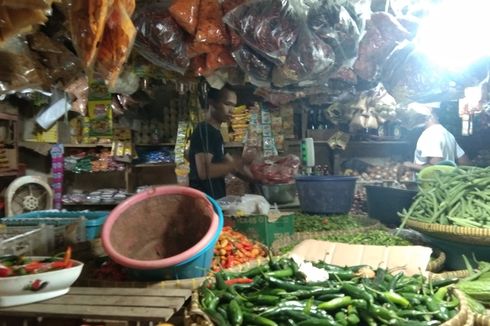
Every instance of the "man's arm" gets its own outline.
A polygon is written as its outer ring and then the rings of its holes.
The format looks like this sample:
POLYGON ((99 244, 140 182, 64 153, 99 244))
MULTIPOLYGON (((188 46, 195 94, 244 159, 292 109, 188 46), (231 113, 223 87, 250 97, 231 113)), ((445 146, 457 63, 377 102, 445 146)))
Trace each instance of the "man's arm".
POLYGON ((213 154, 208 153, 199 153, 195 155, 195 159, 197 172, 199 179, 204 180, 212 178, 219 178, 224 176, 237 170, 237 162, 233 160, 226 160, 222 163, 212 163, 213 154))

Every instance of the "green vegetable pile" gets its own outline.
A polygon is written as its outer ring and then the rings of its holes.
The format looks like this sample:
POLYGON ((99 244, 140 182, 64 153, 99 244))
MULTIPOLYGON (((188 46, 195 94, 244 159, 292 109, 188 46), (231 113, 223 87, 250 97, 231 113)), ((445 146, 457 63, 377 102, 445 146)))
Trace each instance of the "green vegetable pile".
POLYGON ((322 282, 307 282, 294 261, 289 258, 270 259, 268 264, 259 266, 242 273, 219 272, 214 275, 214 282, 206 282, 200 289, 200 303, 203 310, 213 321, 216 325, 224 326, 231 325, 259 325, 268 326, 291 325, 388 325, 411 326, 438 325, 456 315, 460 303, 448 286, 458 280, 453 279, 429 282, 421 275, 407 277, 400 273, 393 275, 386 270, 379 268, 375 271, 366 266, 348 267, 341 267, 320 262, 313 264, 318 268, 328 271, 330 280, 322 282))
POLYGON ((312 215, 297 213, 293 215, 294 217, 294 226, 295 232, 311 232, 322 231, 343 230, 365 226, 361 222, 359 218, 354 217, 350 215, 340 215, 324 216, 312 215))
POLYGON ((408 218, 430 223, 437 223, 447 225, 454 225, 468 227, 490 228, 490 167, 484 168, 470 167, 454 169, 452 172, 448 172, 436 174, 429 183, 430 187, 423 187, 416 196, 414 201, 408 211, 404 210, 399 214, 403 218, 402 227, 406 222, 408 218))
POLYGON ((486 262, 477 262, 478 266, 478 270, 474 270, 465 256, 463 256, 469 273, 469 276, 461 280, 456 286, 469 297, 468 303, 473 312, 483 314, 487 314, 485 306, 490 306, 490 263, 486 262))
MULTIPOLYGON (((411 242, 403 238, 394 235, 389 232, 382 230, 366 230, 368 231, 352 234, 337 235, 333 234, 333 235, 319 237, 313 239, 320 240, 352 244, 372 245, 393 246, 404 246, 413 245, 411 242)), ((280 249, 280 254, 286 253, 292 250, 299 242, 298 242, 285 246, 280 249)))

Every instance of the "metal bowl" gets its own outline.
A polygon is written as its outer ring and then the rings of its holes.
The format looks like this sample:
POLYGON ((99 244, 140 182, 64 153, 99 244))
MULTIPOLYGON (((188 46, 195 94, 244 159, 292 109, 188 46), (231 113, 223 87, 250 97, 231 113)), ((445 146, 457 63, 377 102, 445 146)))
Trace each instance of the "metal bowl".
POLYGON ((295 183, 289 184, 278 184, 270 185, 262 184, 258 185, 258 189, 261 195, 265 197, 271 204, 278 204, 278 205, 291 203, 295 200, 297 195, 297 191, 295 183))

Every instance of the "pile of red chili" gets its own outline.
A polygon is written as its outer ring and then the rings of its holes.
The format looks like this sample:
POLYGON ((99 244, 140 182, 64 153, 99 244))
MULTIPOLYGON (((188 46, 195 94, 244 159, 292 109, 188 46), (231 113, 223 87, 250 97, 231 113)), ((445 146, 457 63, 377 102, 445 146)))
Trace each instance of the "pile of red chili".
POLYGON ((63 259, 57 256, 45 258, 41 260, 34 259, 30 257, 13 255, 0 258, 0 277, 20 276, 24 275, 41 273, 68 268, 73 266, 73 261, 71 260, 72 250, 69 246, 64 253, 63 259))
POLYGON ((230 227, 224 227, 214 250, 214 258, 212 264, 212 271, 218 271, 223 268, 225 269, 248 262, 249 261, 257 259, 259 257, 265 257, 266 253, 263 247, 259 244, 249 239, 244 235, 235 231, 230 227))

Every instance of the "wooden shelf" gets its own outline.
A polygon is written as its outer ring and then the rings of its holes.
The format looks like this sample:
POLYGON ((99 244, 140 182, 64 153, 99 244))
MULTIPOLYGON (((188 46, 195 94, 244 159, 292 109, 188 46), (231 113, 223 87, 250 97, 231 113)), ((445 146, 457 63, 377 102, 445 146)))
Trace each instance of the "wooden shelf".
POLYGON ((19 172, 15 170, 13 171, 0 171, 0 177, 17 176, 19 172))
POLYGON ((175 166, 175 163, 142 163, 140 164, 135 164, 131 166, 139 168, 154 167, 171 166, 175 166))
POLYGON ((11 114, 3 113, 0 112, 0 120, 9 120, 16 121, 18 120, 18 116, 16 115, 11 114))
POLYGON ((167 142, 169 143, 165 143, 149 144, 135 144, 135 146, 140 147, 154 147, 165 146, 169 146, 174 147, 175 145, 175 143, 173 143, 167 142))
POLYGON ((104 147, 111 148, 112 146, 112 144, 63 144, 64 147, 69 148, 89 148, 104 147))

